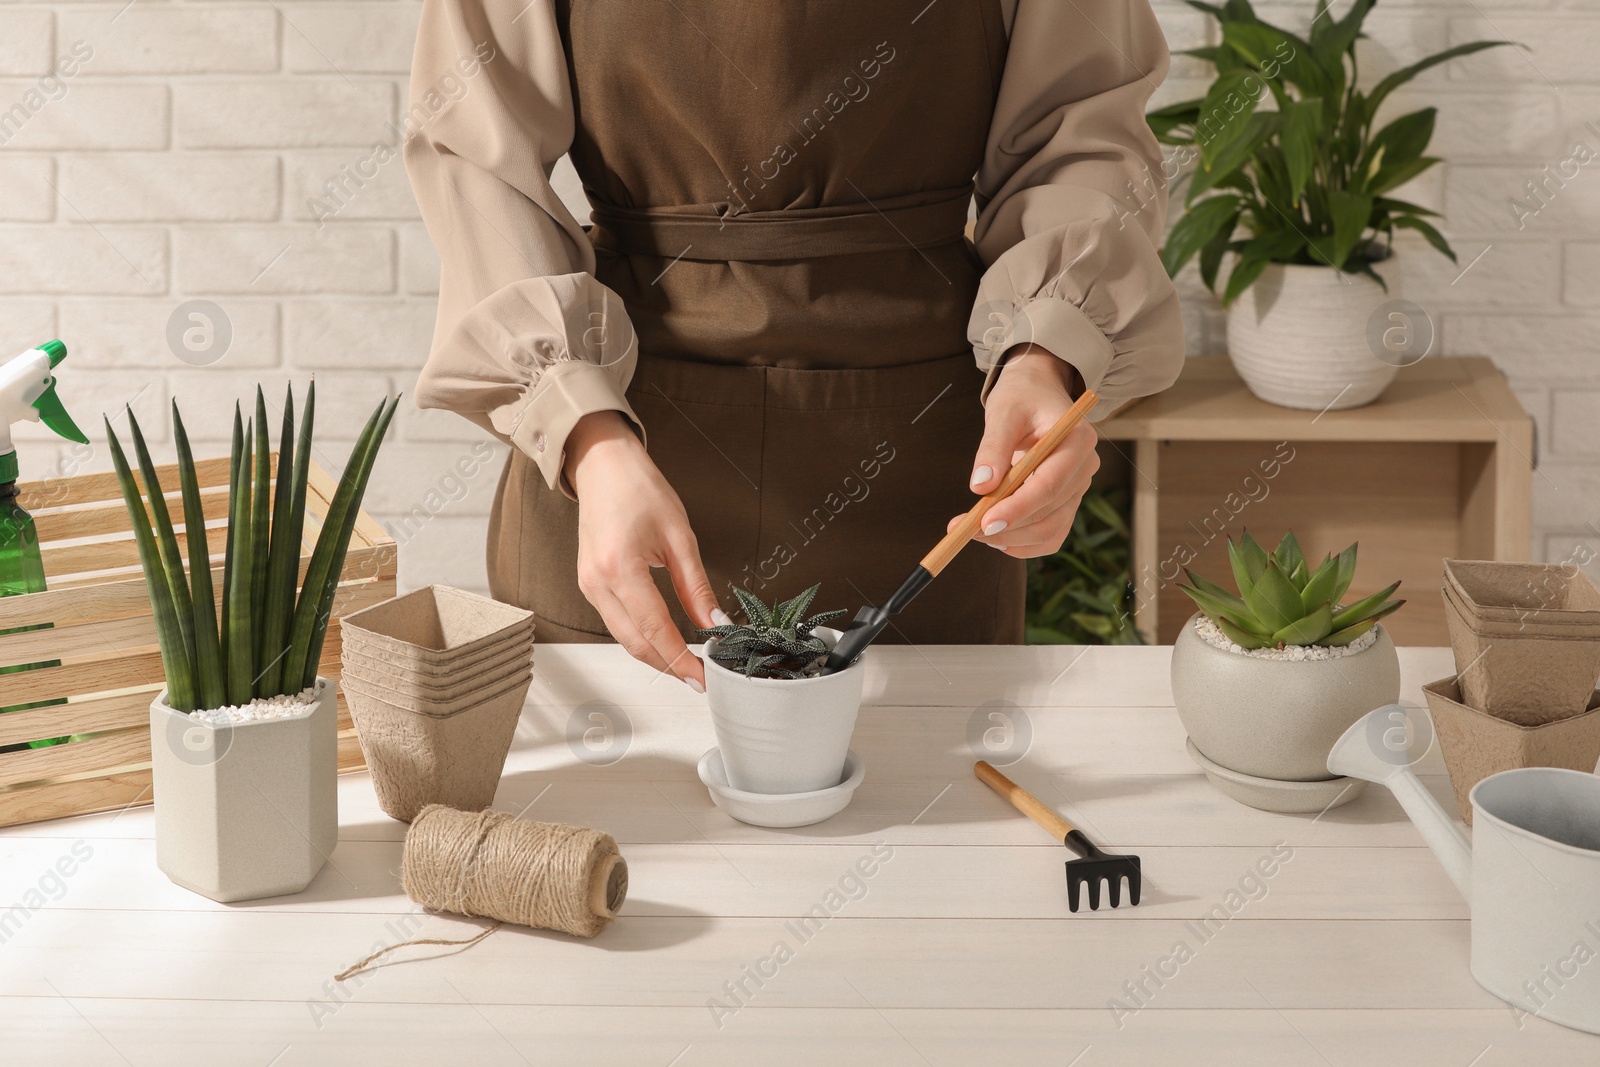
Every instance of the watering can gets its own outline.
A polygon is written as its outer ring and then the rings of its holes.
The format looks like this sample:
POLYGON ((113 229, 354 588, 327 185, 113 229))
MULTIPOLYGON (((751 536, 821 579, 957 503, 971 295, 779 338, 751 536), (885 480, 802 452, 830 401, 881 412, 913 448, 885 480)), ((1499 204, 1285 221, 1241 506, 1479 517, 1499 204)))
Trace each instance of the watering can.
POLYGON ((1481 780, 1468 795, 1474 813, 1472 836, 1430 795, 1412 770, 1406 742, 1407 709, 1396 703, 1376 709, 1350 727, 1330 751, 1329 773, 1367 780, 1389 788, 1471 906, 1471 974, 1483 988, 1523 1012, 1582 1031, 1600 1034, 1600 776, 1569 769, 1532 767, 1505 770, 1481 780))

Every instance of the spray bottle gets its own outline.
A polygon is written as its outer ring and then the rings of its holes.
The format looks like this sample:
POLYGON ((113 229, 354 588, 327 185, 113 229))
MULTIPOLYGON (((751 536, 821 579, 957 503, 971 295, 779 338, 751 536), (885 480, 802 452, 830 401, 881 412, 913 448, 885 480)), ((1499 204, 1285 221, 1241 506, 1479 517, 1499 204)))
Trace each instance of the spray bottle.
MULTIPOLYGON (((40 544, 32 516, 19 503, 16 485, 19 468, 11 431, 12 424, 23 421, 41 421, 59 436, 78 443, 87 443, 87 436, 75 425, 56 394, 53 370, 67 355, 64 344, 54 339, 24 353, 0 366, 0 597, 42 592, 46 587, 40 544)), ((53 662, 0 666, 0 675, 57 665, 53 662)), ((57 700, 0 708, 1 713, 65 702, 57 700)), ((0 635, 49 626, 0 630, 0 635)), ((33 746, 55 743, 65 738, 28 743, 33 746)))

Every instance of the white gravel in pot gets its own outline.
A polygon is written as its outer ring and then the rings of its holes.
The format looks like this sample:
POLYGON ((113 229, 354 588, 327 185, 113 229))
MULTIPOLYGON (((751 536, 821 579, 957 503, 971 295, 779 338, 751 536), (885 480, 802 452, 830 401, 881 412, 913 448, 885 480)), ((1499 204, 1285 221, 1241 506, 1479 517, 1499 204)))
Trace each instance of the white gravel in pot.
POLYGON ((1262 659, 1284 661, 1329 660, 1356 654, 1365 650, 1377 640, 1380 624, 1368 630, 1346 646, 1339 647, 1318 645, 1298 646, 1293 645, 1282 648, 1246 649, 1235 643, 1210 619, 1202 613, 1195 617, 1194 627, 1197 634, 1209 645, 1237 654, 1262 659))
POLYGON ((298 717, 311 712, 317 703, 317 689, 307 688, 296 694, 292 694, 258 698, 244 705, 229 705, 217 708, 196 710, 188 713, 190 718, 215 725, 225 725, 260 720, 298 717))

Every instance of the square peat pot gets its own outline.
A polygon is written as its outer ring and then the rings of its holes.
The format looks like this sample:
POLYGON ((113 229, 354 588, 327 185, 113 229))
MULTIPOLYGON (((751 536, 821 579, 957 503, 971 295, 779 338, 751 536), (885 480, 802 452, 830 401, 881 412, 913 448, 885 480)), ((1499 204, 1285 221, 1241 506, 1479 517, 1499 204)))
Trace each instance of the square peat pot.
POLYGON ((310 711, 294 716, 218 725, 197 720, 166 705, 164 690, 150 706, 157 865, 172 882, 222 903, 297 893, 309 885, 337 844, 337 712, 334 682, 318 677, 316 701, 310 711))
POLYGON ((1556 767, 1592 773, 1600 759, 1600 692, 1592 692, 1586 711, 1568 718, 1530 727, 1502 719, 1463 704, 1456 678, 1444 678, 1422 686, 1462 818, 1471 825, 1473 812, 1468 795, 1478 782, 1501 771, 1526 767, 1556 767))
POLYGON ((481 811, 493 802, 531 681, 531 672, 525 669, 518 675, 462 696, 456 703, 440 704, 428 697, 353 682, 345 686, 345 695, 381 809, 392 818, 408 823, 429 804, 441 804, 463 811, 481 811))
POLYGON ((1519 725, 1534 726, 1566 719, 1584 712, 1600 676, 1600 629, 1576 625, 1553 625, 1531 621, 1516 623, 1486 621, 1472 615, 1471 605, 1461 602, 1448 584, 1442 592, 1447 624, 1464 704, 1519 725))
POLYGON ((433 668, 450 669, 503 651, 510 646, 531 645, 533 638, 533 614, 526 610, 448 586, 431 585, 342 617, 341 624, 343 646, 371 659, 424 671, 433 668))

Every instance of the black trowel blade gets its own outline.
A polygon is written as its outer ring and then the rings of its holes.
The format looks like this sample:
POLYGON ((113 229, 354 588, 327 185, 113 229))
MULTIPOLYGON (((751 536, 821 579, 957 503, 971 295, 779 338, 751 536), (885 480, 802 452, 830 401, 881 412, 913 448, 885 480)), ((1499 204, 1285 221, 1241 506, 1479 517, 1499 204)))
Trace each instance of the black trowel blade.
POLYGON ((848 667, 859 655, 888 625, 889 615, 877 607, 867 606, 860 609, 827 658, 822 673, 831 674, 848 667))

